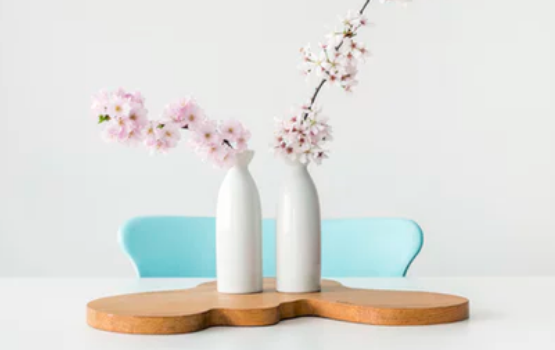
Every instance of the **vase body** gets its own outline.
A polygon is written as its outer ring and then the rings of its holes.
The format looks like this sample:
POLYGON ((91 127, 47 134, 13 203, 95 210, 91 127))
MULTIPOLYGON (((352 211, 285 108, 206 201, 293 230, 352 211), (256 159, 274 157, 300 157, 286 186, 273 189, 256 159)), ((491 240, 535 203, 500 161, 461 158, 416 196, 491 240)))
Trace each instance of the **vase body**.
POLYGON ((321 267, 321 225, 319 200, 317 190, 305 164, 295 162, 289 164, 281 190, 279 198, 276 225, 276 287, 279 292, 290 293, 304 293, 320 291, 321 267))
POLYGON ((252 151, 244 151, 237 156, 237 164, 230 168, 219 190, 217 207, 216 224, 216 260, 217 285, 218 291, 222 293, 241 294, 262 292, 262 228, 260 199, 257 187, 249 171, 248 166, 254 154, 252 151))

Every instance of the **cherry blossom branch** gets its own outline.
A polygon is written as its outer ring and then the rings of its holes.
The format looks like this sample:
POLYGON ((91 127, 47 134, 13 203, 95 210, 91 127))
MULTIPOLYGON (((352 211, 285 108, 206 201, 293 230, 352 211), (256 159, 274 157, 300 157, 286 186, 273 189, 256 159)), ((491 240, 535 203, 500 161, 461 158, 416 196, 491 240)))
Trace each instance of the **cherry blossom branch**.
POLYGON ((249 131, 239 122, 235 120, 217 121, 208 118, 195 100, 189 97, 167 104, 159 120, 148 120, 147 111, 144 105, 144 99, 139 92, 129 93, 122 89, 110 92, 101 91, 93 97, 93 102, 91 108, 99 124, 103 124, 103 135, 106 141, 124 144, 142 143, 153 152, 160 152, 164 153, 177 146, 181 138, 181 131, 186 130, 190 132, 189 144, 203 160, 209 160, 219 167, 225 168, 234 165, 238 154, 248 149, 247 143, 251 136, 249 131))
POLYGON ((322 79, 322 80, 318 86, 317 87, 311 99, 310 107, 312 107, 319 92, 324 85, 326 83, 327 79, 322 79))
MULTIPOLYGON (((302 62, 299 67, 304 75, 317 74, 319 82, 309 100, 287 117, 276 119, 275 138, 273 144, 274 153, 290 161, 304 163, 312 162, 319 164, 328 157, 328 144, 332 139, 332 130, 326 118, 321 115, 321 109, 315 107, 317 98, 325 84, 341 87, 346 92, 352 92, 354 87, 358 84, 358 64, 365 61, 370 54, 365 44, 357 40, 358 30, 369 23, 364 13, 372 0, 364 0, 364 4, 358 12, 348 12, 346 16, 340 18, 341 24, 340 30, 335 30, 328 34, 325 41, 321 43, 317 51, 312 50, 309 44, 301 48, 302 62)), ((411 0, 381 0, 381 2, 407 2, 411 0)))
MULTIPOLYGON (((224 138, 222 141, 222 145, 225 145, 231 148, 231 149, 235 149, 234 148, 230 140, 224 138)), ((183 130, 189 130, 189 129, 188 125, 186 125, 180 128, 183 130)), ((164 124, 160 124, 160 126, 164 127, 164 124)))
POLYGON ((360 8, 359 14, 362 15, 366 9, 367 5, 368 6, 370 2, 370 0, 367 0, 361 9, 360 8))
MULTIPOLYGON (((312 108, 319 93, 321 89, 325 84, 328 80, 324 77, 317 87, 310 100, 310 105, 308 109, 312 108)), ((369 4, 371 0, 366 0, 363 6, 359 11, 359 14, 362 15, 366 9, 369 4)), ((343 38, 340 43, 334 48, 336 52, 337 51, 341 48, 344 42, 343 38)), ((306 113, 302 116, 305 121, 308 116, 308 113, 306 113)))

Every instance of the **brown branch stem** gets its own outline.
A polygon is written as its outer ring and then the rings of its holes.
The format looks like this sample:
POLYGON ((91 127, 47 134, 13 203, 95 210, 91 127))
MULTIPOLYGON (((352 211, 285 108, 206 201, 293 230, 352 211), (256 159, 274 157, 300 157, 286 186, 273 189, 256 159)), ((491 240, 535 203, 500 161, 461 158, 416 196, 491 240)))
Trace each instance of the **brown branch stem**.
MULTIPOLYGON (((222 144, 224 144, 232 149, 234 149, 234 148, 229 140, 225 139, 223 139, 222 144)), ((181 127, 181 129, 185 130, 189 130, 189 129, 188 125, 184 125, 186 126, 181 127)), ((162 123, 161 125, 163 125, 162 123)))
MULTIPOLYGON (((327 81, 327 79, 323 78, 316 88, 310 100, 310 105, 308 109, 312 109, 312 108, 321 89, 325 84, 327 81)), ((359 9, 359 14, 362 15, 366 9, 369 4, 371 0, 366 0, 364 4, 360 10, 359 9)), ((342 39, 340 43, 334 48, 336 52, 337 51, 342 47, 344 40, 342 39)), ((303 114, 303 120, 306 120, 308 113, 303 114)))

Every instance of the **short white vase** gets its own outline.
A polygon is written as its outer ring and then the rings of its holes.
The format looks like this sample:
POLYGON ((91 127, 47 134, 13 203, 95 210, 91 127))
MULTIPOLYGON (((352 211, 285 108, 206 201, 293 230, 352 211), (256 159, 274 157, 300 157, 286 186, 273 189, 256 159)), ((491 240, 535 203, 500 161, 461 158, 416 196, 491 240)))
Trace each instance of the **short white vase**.
POLYGON ((307 165, 299 162, 293 162, 288 164, 287 172, 280 192, 276 224, 276 256, 277 260, 276 267, 276 287, 279 292, 290 293, 304 293, 320 291, 321 269, 321 228, 319 198, 315 185, 307 169, 307 165))
POLYGON ((245 151, 238 155, 237 164, 230 168, 220 188, 218 198, 216 224, 216 255, 217 288, 220 293, 240 294, 262 292, 262 232, 261 209, 259 194, 257 187, 249 171, 248 166, 254 155, 254 151, 245 151))

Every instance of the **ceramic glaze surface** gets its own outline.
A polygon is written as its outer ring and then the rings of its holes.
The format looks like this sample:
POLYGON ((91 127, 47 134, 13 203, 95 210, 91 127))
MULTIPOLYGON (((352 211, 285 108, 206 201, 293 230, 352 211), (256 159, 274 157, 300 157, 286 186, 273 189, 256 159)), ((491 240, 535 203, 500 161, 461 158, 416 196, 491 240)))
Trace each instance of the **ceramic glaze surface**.
POLYGON ((237 165, 230 168, 221 186, 218 197, 216 224, 216 259, 218 291, 224 293, 252 293, 262 291, 262 224, 260 198, 256 185, 248 169, 249 164, 253 156, 253 151, 245 151, 237 156, 237 165))
POLYGON ((315 185, 307 169, 307 164, 296 163, 288 164, 287 174, 282 185, 279 201, 276 224, 276 284, 278 292, 297 293, 314 292, 320 290, 321 268, 321 225, 319 199, 315 185))

